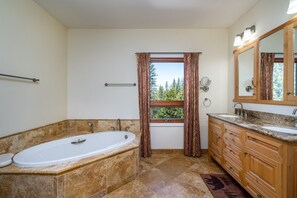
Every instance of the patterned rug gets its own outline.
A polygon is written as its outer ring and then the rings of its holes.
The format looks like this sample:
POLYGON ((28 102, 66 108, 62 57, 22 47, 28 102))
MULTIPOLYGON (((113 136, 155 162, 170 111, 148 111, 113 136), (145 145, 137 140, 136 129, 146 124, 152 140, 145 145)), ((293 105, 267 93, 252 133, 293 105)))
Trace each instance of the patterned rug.
POLYGON ((226 174, 201 174, 201 176, 207 186, 211 192, 214 197, 215 198, 252 198, 240 185, 230 176, 226 174))

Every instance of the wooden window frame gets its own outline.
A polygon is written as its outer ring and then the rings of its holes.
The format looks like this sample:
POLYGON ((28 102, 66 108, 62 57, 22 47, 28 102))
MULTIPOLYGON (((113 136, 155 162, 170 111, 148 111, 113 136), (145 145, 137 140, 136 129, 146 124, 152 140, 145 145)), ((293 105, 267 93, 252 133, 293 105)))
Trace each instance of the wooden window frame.
MULTIPOLYGON (((150 100, 150 108, 153 107, 184 107, 184 101, 182 100, 174 101, 176 100, 150 100)), ((166 57, 162 58, 157 57, 153 57, 151 58, 150 59, 150 63, 165 63, 163 62, 170 63, 177 63, 179 62, 184 63, 184 59, 183 57, 179 58, 166 57)), ((169 118, 166 118, 162 119, 150 119, 150 123, 184 123, 184 119, 169 118)), ((150 97, 149 95, 148 97, 150 97)), ((184 66, 185 68, 185 65, 184 66)))

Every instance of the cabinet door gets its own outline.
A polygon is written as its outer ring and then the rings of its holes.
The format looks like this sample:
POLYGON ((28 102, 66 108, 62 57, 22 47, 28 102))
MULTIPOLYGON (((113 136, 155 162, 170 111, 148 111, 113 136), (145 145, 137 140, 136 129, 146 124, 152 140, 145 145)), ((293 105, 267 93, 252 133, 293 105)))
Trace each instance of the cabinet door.
POLYGON ((281 156, 282 146, 281 142, 272 139, 252 132, 246 132, 246 140, 245 144, 246 148, 245 159, 246 168, 246 172, 245 176, 248 189, 255 192, 261 197, 281 197, 282 165, 282 160, 281 156))
POLYGON ((210 117, 209 124, 209 154, 219 163, 221 163, 222 159, 222 122, 218 120, 211 118, 210 117))

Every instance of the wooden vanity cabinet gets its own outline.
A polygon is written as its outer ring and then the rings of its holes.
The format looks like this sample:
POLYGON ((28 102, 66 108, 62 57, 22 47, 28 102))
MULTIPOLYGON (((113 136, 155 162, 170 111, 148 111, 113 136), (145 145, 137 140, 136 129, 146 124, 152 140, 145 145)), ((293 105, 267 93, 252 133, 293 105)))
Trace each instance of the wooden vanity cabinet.
POLYGON ((210 156, 214 159, 219 163, 222 163, 222 141, 222 132, 223 122, 219 120, 211 118, 209 120, 209 139, 208 137, 209 143, 209 150, 210 156))
POLYGON ((244 138, 243 134, 244 130, 242 128, 226 123, 224 123, 223 128, 223 161, 222 165, 225 169, 230 174, 239 182, 243 182, 243 144, 244 138))
POLYGON ((281 198, 297 198, 297 142, 287 142, 250 130, 210 117, 209 124, 209 150, 210 148, 209 159, 214 159, 250 193, 254 197, 281 198), (218 143, 213 134, 219 134, 222 140, 219 144, 223 152, 218 154, 217 147, 218 143))
POLYGON ((251 193, 253 196, 262 197, 267 197, 272 198, 281 197, 281 185, 283 157, 283 144, 280 140, 256 133, 251 131, 246 131, 245 152, 245 162, 246 172, 245 170, 246 187, 251 193))

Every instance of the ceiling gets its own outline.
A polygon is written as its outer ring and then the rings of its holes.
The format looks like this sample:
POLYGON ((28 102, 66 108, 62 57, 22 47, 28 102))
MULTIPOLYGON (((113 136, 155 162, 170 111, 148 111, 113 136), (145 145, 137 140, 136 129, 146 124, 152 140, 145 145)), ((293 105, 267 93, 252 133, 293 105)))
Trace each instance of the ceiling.
POLYGON ((45 10, 68 28, 227 28, 237 21, 240 17, 255 5, 260 0, 33 0, 45 10))

